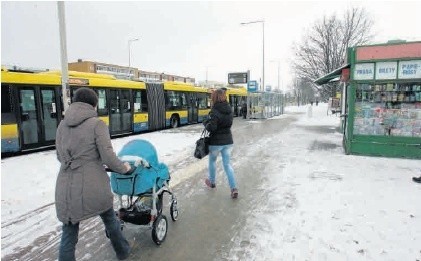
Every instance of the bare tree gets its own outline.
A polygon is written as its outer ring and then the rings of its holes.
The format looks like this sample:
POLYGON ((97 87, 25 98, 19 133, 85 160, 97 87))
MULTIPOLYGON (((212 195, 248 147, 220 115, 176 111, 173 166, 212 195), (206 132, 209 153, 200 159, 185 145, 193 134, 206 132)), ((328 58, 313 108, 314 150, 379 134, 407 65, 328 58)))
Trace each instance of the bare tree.
MULTIPOLYGON (((302 43, 295 46, 295 58, 293 65, 296 73, 302 81, 311 83, 316 79, 340 67, 346 63, 345 59, 348 48, 357 45, 366 44, 371 40, 373 36, 371 32, 373 23, 369 14, 362 8, 350 8, 342 18, 335 15, 325 16, 321 20, 316 22, 314 25, 303 37, 302 43)), ((320 87, 316 87, 319 91, 322 98, 326 99, 330 96, 334 96, 336 92, 336 84, 327 84, 320 87)))
POLYGON ((296 102, 298 106, 310 103, 310 102, 314 101, 315 94, 315 90, 312 87, 310 82, 303 81, 303 80, 297 77, 296 76, 294 80, 293 89, 294 97, 296 98, 296 102))

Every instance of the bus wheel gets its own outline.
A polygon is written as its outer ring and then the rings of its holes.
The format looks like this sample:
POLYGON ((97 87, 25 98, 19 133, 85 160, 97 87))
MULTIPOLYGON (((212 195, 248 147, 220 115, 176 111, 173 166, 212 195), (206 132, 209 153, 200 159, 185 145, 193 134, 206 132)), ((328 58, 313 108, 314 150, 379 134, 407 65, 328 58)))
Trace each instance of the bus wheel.
POLYGON ((177 128, 179 125, 179 121, 177 116, 173 115, 172 115, 170 119, 170 126, 173 128, 177 128))

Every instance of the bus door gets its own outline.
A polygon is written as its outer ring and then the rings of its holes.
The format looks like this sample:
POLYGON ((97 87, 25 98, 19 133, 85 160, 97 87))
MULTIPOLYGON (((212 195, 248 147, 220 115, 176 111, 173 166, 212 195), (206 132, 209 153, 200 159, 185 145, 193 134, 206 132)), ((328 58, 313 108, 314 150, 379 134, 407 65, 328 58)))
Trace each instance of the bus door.
POLYGON ((113 135, 124 134, 132 132, 132 109, 130 95, 130 90, 109 90, 110 112, 110 123, 109 121, 110 127, 110 134, 113 135))
POLYGON ((234 118, 235 117, 239 116, 239 106, 241 109, 241 104, 239 102, 238 96, 234 95, 229 95, 229 102, 231 106, 233 114, 234 118))
POLYGON ((198 99, 196 93, 187 93, 187 97, 188 105, 187 103, 188 113, 188 122, 189 124, 198 122, 198 99))
POLYGON ((60 96, 58 92, 60 88, 34 87, 26 86, 22 88, 19 88, 18 92, 19 100, 19 110, 20 116, 18 120, 20 124, 19 131, 20 129, 20 142, 22 146, 22 150, 45 146, 53 145, 55 141, 56 132, 59 121, 61 118, 61 113, 57 113, 57 105, 59 104, 58 99, 60 96))

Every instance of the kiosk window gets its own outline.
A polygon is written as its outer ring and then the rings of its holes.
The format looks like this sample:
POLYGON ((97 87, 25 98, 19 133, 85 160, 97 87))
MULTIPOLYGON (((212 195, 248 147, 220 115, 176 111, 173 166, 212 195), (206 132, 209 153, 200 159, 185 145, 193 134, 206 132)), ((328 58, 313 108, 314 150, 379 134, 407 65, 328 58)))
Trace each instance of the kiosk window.
POLYGON ((366 84, 358 84, 356 91, 355 113, 354 126, 354 134, 367 135, 402 136, 411 137, 421 137, 421 84, 416 82, 414 83, 398 83, 384 82, 386 83, 366 84))

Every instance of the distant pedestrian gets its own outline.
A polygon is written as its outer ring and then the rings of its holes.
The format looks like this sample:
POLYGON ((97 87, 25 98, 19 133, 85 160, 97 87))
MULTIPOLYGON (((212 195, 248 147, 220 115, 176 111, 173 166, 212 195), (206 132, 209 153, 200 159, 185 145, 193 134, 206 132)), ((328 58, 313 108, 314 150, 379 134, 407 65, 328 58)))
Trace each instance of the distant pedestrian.
POLYGON ((313 101, 309 102, 311 103, 311 106, 313 106, 313 101))
POLYGON ((318 106, 318 102, 319 103, 317 99, 316 101, 316 106, 318 106))
POLYGON ((57 130, 56 141, 57 157, 61 164, 60 170, 56 181, 55 202, 57 217, 62 223, 62 234, 59 252, 59 261, 75 261, 75 249, 78 241, 79 225, 80 221, 100 215, 118 259, 122 260, 128 258, 130 251, 129 243, 124 237, 121 231, 121 224, 117 219, 113 207, 113 195, 111 191, 109 177, 104 168, 104 164, 114 171, 125 174, 131 171, 129 163, 120 161, 113 150, 107 125, 97 116, 96 107, 98 103, 98 97, 93 90, 86 88, 80 88, 74 93, 73 102, 65 113, 65 118, 60 123, 57 130))
POLYGON ((246 119, 247 117, 247 104, 244 100, 241 106, 241 114, 243 117, 243 119, 246 119))
POLYGON ((209 175, 205 182, 210 188, 215 188, 216 181, 216 161, 219 153, 221 153, 223 165, 229 184, 231 191, 231 198, 238 198, 238 191, 234 175, 234 171, 230 162, 230 157, 233 147, 233 139, 231 129, 233 121, 233 116, 231 108, 226 99, 225 91, 221 89, 218 89, 213 92, 211 97, 212 105, 208 120, 204 122, 205 128, 210 132, 209 143, 209 175))

